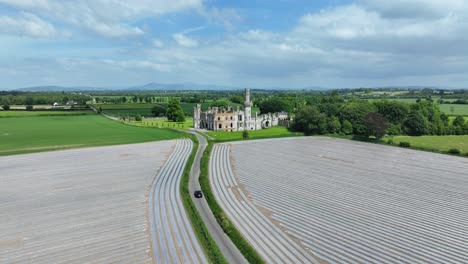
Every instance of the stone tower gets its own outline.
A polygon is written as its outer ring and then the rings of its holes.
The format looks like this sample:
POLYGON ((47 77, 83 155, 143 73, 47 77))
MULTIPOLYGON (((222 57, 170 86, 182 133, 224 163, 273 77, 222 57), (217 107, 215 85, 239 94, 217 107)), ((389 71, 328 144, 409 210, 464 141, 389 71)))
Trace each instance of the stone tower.
POLYGON ((244 129, 249 130, 250 130, 251 124, 251 109, 252 103, 250 99, 250 90, 248 87, 245 92, 244 112, 244 129))
POLYGON ((200 128, 200 124, 201 120, 200 121, 201 113, 201 106, 202 105, 198 104, 194 107, 193 120, 193 126, 195 129, 199 129, 200 128))

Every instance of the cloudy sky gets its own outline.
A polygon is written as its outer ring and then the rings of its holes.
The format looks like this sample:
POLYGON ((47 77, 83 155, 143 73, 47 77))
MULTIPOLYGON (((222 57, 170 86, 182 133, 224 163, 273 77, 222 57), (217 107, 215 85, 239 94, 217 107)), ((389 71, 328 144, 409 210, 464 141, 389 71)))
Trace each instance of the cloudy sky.
POLYGON ((265 88, 272 87, 295 88, 317 86, 330 88, 399 85, 421 85, 459 87, 468 87, 468 0, 331 0, 327 1, 319 0, 137 0, 0 0, 0 89, 44 85, 81 86, 123 86, 144 84, 149 82, 172 83, 192 82, 192 83, 265 88))

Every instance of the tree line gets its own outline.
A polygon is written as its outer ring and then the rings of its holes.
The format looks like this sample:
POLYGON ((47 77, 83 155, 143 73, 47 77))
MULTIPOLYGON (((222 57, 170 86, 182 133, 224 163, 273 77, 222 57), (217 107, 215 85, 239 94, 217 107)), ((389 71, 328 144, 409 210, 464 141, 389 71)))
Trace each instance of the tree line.
POLYGON ((431 135, 461 135, 468 134, 468 124, 462 116, 456 117, 454 121, 450 122, 449 117, 439 109, 438 105, 429 100, 420 100, 415 103, 409 103, 385 100, 370 102, 363 100, 353 99, 346 101, 338 94, 334 94, 330 96, 309 98, 304 106, 296 109, 292 126, 293 130, 304 132, 308 134, 333 134, 337 133, 368 138, 370 136, 380 138, 387 134, 390 135, 408 135, 412 136, 431 135))

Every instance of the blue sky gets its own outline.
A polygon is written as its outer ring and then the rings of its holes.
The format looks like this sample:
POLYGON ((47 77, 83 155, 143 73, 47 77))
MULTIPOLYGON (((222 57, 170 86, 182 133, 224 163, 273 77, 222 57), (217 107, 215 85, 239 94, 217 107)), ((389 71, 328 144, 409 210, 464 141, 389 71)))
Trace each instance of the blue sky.
POLYGON ((468 87, 468 0, 385 0, 329 1, 281 0, 277 1, 159 0, 137 0, 131 1, 105 0, 0 0, 0 71, 1 89, 43 85, 120 87, 151 82, 170 83, 188 82, 243 87, 269 88, 273 87, 296 88, 321 86, 330 88, 402 85, 421 85, 459 87, 468 87))

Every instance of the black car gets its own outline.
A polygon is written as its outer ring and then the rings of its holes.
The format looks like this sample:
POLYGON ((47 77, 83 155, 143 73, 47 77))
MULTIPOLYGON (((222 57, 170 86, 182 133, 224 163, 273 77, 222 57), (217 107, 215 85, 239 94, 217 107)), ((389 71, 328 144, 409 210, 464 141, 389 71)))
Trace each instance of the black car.
POLYGON ((202 198, 203 196, 202 191, 198 190, 194 192, 195 199, 196 198, 202 198))

